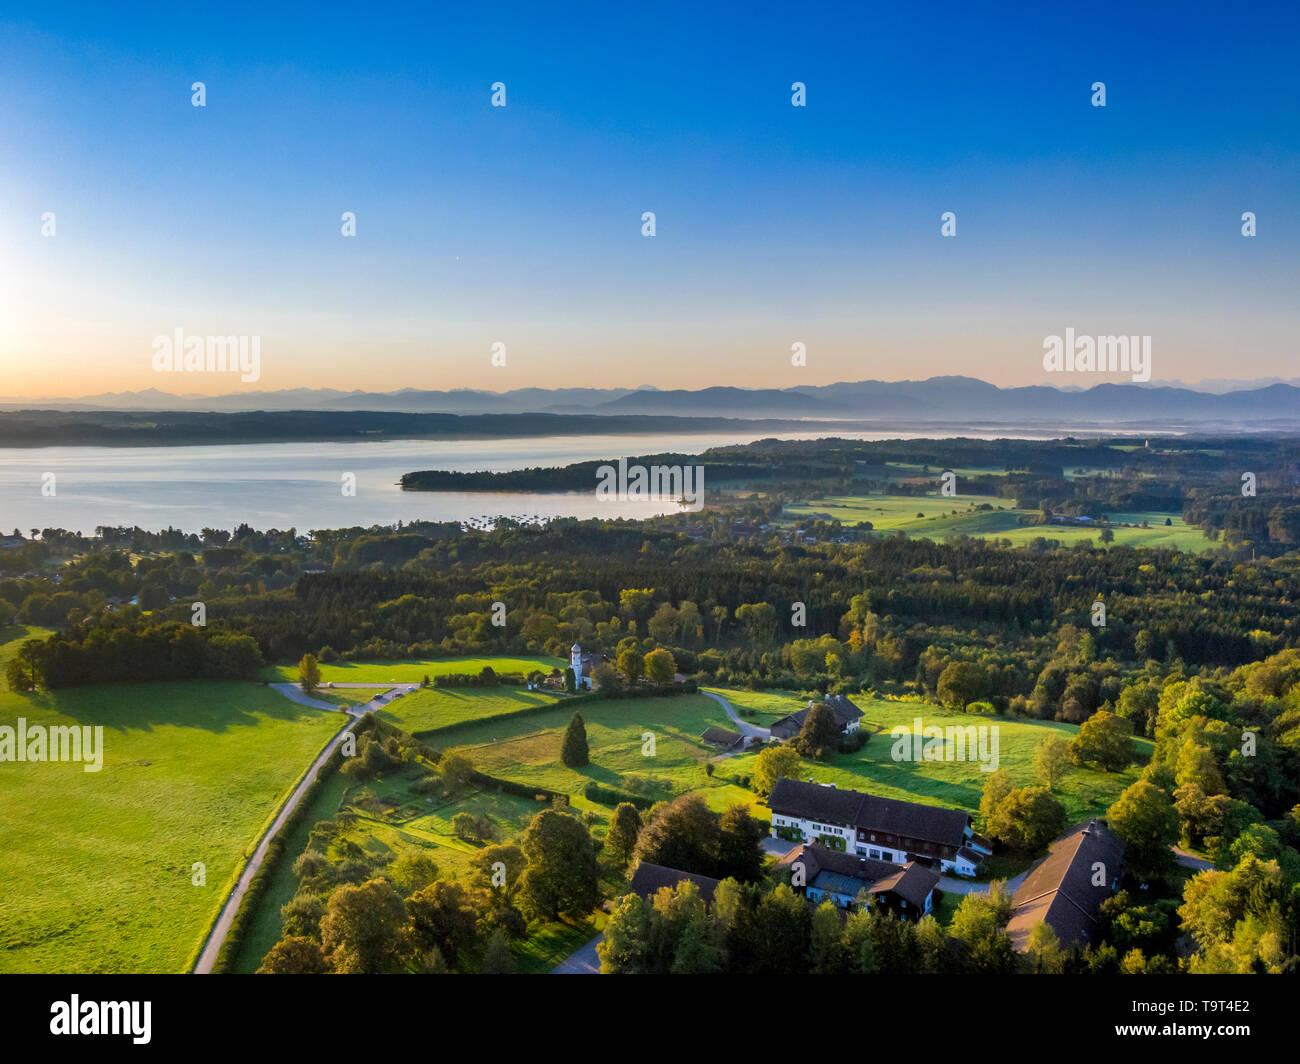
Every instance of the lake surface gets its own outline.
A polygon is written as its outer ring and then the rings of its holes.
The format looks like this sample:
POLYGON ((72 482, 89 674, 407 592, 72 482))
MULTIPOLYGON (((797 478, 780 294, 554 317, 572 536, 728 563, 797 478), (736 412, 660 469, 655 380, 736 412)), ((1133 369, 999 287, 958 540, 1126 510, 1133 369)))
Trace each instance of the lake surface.
MULTIPOLYGON (((0 531, 60 528, 91 535, 97 526, 138 526, 152 531, 172 527, 195 533, 206 527, 232 529, 243 521, 256 528, 308 530, 417 521, 472 521, 504 516, 526 519, 564 516, 644 518, 678 509, 672 501, 600 501, 592 491, 559 494, 402 492, 398 486, 400 475, 417 470, 500 471, 671 451, 696 453, 708 447, 749 442, 758 437, 752 432, 731 434, 603 435, 444 441, 415 440, 330 443, 288 443, 175 447, 106 447, 0 448, 0 531), (356 475, 356 495, 345 498, 341 489, 343 473, 356 475), (55 495, 42 496, 43 476, 54 473, 55 495)), ((782 439, 813 439, 828 435, 858 439, 934 438, 945 434, 931 429, 924 432, 781 432, 782 439)), ((984 436, 1006 438, 1016 434, 1003 429, 984 436)), ((965 428, 960 435, 980 435, 965 428)))

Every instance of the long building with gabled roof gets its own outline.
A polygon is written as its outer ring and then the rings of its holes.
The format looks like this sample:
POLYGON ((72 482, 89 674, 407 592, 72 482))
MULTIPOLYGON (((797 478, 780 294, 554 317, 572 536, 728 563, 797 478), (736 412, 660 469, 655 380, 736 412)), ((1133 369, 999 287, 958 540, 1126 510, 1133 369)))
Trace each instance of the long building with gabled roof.
POLYGON ((1061 945, 1067 947, 1076 942, 1084 946, 1094 940, 1101 904, 1116 891, 1122 873, 1125 844, 1103 821, 1094 820, 1053 842, 1047 857, 1029 873, 1013 897, 1011 916, 1006 930, 1017 951, 1026 952, 1033 929, 1040 921, 1051 927, 1061 945))
POLYGON ((866 859, 901 864, 916 860, 924 865, 960 875, 974 875, 981 860, 992 851, 986 842, 973 832, 970 815, 962 811, 880 797, 828 784, 800 781, 782 777, 775 782, 768 804, 772 814, 772 835, 795 841, 813 842, 866 859))

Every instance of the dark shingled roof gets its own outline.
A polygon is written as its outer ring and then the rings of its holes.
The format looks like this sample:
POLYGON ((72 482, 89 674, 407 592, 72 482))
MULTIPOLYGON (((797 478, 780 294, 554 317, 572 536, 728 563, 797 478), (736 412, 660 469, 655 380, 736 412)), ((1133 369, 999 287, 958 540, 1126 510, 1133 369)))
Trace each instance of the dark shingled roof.
POLYGON ((962 846, 965 840, 965 830, 969 822, 968 814, 955 810, 865 795, 866 801, 860 815, 859 827, 951 846, 962 846))
POLYGON ((809 885, 829 887, 837 892, 855 895, 859 889, 866 889, 872 894, 892 892, 923 912, 926 899, 941 880, 938 874, 916 862, 910 862, 902 866, 890 862, 861 858, 814 844, 806 844, 792 850, 780 860, 779 865, 790 866, 801 862, 804 866, 804 882, 809 885), (829 881, 823 882, 824 873, 829 873, 829 881))
POLYGON ((1080 940, 1086 943, 1092 939, 1101 904, 1111 893, 1111 885, 1121 872, 1125 846, 1121 840, 1103 825, 1093 822, 1070 833, 1053 843, 1046 858, 1030 873, 1015 894, 1007 931, 1018 951, 1027 951, 1030 932, 1039 921, 1045 921, 1053 930, 1063 947, 1080 940), (1093 864, 1100 862, 1104 867, 1104 885, 1093 886, 1093 864))
POLYGON ((881 798, 848 789, 841 789, 779 777, 774 786, 767 805, 774 813, 839 825, 853 825, 859 828, 955 847, 963 846, 969 815, 963 812, 915 803, 881 798))
POLYGON ((689 880, 698 886, 702 900, 711 905, 719 880, 642 861, 638 866, 633 875, 629 884, 629 890, 644 898, 652 898, 662 887, 674 888, 680 881, 689 880))
POLYGON ((892 892, 923 912, 926 900, 941 880, 939 874, 917 862, 909 862, 894 874, 878 881, 868 891, 873 894, 892 892))
POLYGON ((767 804, 774 813, 840 825, 851 825, 858 823, 858 814, 866 795, 847 789, 843 789, 781 777, 775 781, 767 804))
MULTIPOLYGON (((831 709, 837 724, 842 732, 850 724, 863 716, 862 711, 844 695, 833 695, 824 700, 831 709)), ((810 706, 775 721, 772 727, 781 730, 781 725, 788 725, 796 731, 801 731, 806 720, 810 706)))
POLYGON ((863 715, 861 710, 846 696, 842 694, 838 694, 828 697, 825 701, 830 705, 838 721, 844 724, 861 719, 863 715))
POLYGON ((779 864, 788 866, 801 861, 805 868, 805 881, 810 883, 822 871, 829 871, 838 875, 856 878, 868 883, 893 874, 900 867, 890 862, 860 858, 851 854, 837 851, 817 844, 805 844, 795 848, 781 858, 779 864))

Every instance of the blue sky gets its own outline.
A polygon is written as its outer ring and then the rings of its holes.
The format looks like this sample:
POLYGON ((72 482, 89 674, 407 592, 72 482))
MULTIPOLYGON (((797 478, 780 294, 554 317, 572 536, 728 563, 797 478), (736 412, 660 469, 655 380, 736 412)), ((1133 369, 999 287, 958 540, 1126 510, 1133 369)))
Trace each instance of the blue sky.
POLYGON ((0 394, 37 396, 153 387, 197 393, 274 387, 767 386, 964 373, 1004 384, 1047 382, 1041 366, 1042 336, 1064 330, 1153 335, 1155 378, 1294 376, 1300 251, 1300 83, 1296 5, 1101 4, 1040 11, 1021 5, 748 5, 627 8, 584 5, 306 6, 270 14, 257 7, 139 7, 132 12, 54 3, 0 16, 0 394), (263 378, 252 386, 201 375, 161 378, 150 369, 151 337, 178 329, 262 336, 263 378), (957 212, 957 237, 939 237, 940 213, 957 212), (508 344, 507 367, 488 366, 491 342, 508 344), (1241 211, 1257 212, 1259 236, 1241 237, 1241 211), (358 236, 339 236, 342 211, 356 211, 358 236), (790 106, 791 82, 806 82, 808 107, 790 106), (790 366, 791 342, 807 344, 808 366, 790 366), (190 106, 191 82, 207 84, 207 107, 190 106), (1107 107, 1090 106, 1092 82, 1106 82, 1107 107), (42 212, 56 212, 57 237, 40 236, 42 212), (489 106, 494 81, 506 83, 508 106, 489 106), (656 212, 657 236, 640 236, 644 210, 656 212))

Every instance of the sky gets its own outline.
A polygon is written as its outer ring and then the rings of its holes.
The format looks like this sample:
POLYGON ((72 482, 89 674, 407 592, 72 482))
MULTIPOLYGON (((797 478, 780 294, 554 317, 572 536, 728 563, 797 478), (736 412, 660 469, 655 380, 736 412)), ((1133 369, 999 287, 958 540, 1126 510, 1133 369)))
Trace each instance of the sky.
POLYGON ((352 5, 68 5, 0 6, 0 397, 68 396, 143 389, 208 394, 280 388, 763 387, 963 374, 1005 385, 1082 383, 1043 370, 1043 338, 1060 333, 1151 335, 1153 380, 1300 376, 1295 335, 1300 303, 1300 7, 1294 4, 742 4, 352 5), (255 382, 228 372, 158 372, 154 339, 182 334, 258 337, 261 358, 255 382), (1257 236, 1242 236, 1242 212, 1255 213, 1257 236), (940 235, 945 211, 956 213, 956 236, 940 235), (806 85, 806 107, 791 106, 793 83, 806 85), (355 213, 356 236, 341 235, 343 212, 355 213), (192 83, 202 81, 207 105, 192 106, 192 83), (806 365, 791 364, 794 343, 805 345, 806 365), (1100 80, 1107 106, 1091 103, 1100 80), (491 106, 498 81, 507 105, 491 106))

